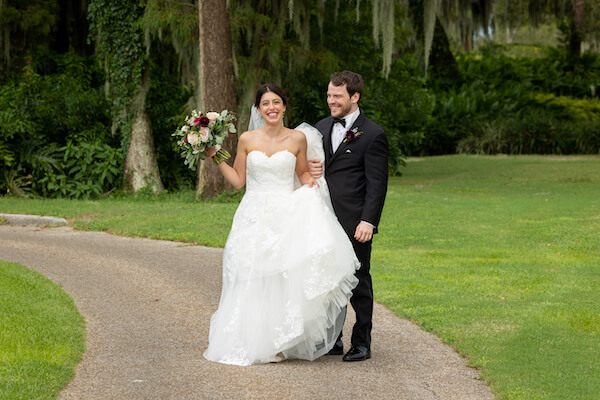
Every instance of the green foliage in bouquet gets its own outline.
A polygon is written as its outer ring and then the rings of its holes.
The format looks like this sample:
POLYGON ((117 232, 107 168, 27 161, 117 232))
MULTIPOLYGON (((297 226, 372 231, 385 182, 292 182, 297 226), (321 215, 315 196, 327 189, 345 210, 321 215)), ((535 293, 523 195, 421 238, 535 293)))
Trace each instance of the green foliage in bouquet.
POLYGON ((198 164, 200 160, 204 160, 211 149, 216 150, 213 160, 217 164, 226 160, 232 156, 224 148, 223 150, 222 145, 227 134, 233 134, 237 132, 234 124, 235 116, 227 110, 219 112, 200 112, 193 110, 191 114, 187 116, 183 125, 171 135, 177 138, 177 143, 181 151, 181 157, 184 158, 184 165, 188 166, 191 170, 196 170, 198 164))

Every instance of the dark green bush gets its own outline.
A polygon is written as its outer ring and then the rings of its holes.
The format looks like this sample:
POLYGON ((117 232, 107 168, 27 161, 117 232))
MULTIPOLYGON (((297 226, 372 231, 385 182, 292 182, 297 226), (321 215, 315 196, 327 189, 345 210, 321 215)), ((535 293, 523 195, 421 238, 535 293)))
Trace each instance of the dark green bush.
MULTIPOLYGON (((419 149, 424 136, 424 129, 430 119, 435 103, 435 97, 426 87, 417 59, 411 55, 396 58, 392 66, 392 71, 388 79, 383 78, 379 68, 380 64, 369 59, 360 59, 358 53, 356 58, 343 67, 355 71, 360 71, 365 81, 364 93, 359 103, 362 112, 377 123, 385 130, 390 150, 390 173, 399 175, 404 164, 405 155, 410 153, 415 149, 419 149)), ((290 126, 294 126, 303 121, 313 124, 330 113, 326 100, 326 93, 331 71, 325 71, 318 65, 301 73, 301 78, 294 77, 295 81, 287 83, 286 90, 290 98, 291 113, 286 112, 286 117, 291 116, 290 126)), ((365 37, 351 40, 365 40, 365 37)))
POLYGON ((433 81, 429 83, 430 89, 436 93, 436 106, 431 119, 425 129, 425 136, 420 149, 413 149, 408 154, 440 154, 456 152, 486 154, 504 153, 513 154, 551 154, 598 153, 598 120, 600 116, 600 103, 597 98, 591 98, 590 86, 594 86, 593 82, 600 82, 600 57, 596 55, 585 55, 579 60, 572 60, 557 50, 548 50, 544 58, 510 58, 498 51, 498 46, 485 49, 481 55, 473 54, 462 55, 458 60, 460 78, 453 86, 433 81), (451 87, 441 91, 439 87, 451 87))
POLYGON ((541 108, 536 110, 531 109, 531 113, 488 121, 475 127, 471 135, 460 140, 457 145, 457 151, 461 153, 484 154, 597 154, 600 147, 600 120, 574 120, 562 119, 550 110, 541 108))
POLYGON ((394 63, 390 77, 386 79, 379 77, 367 82, 368 94, 360 105, 366 114, 384 128, 387 136, 390 152, 390 164, 391 172, 400 175, 406 154, 412 154, 421 147, 424 140, 424 130, 430 121, 435 105, 435 95, 425 87, 423 78, 419 73, 419 67, 417 62, 411 55, 398 60, 394 63))
POLYGON ((86 199, 99 196, 107 193, 119 186, 122 175, 123 152, 121 148, 114 148, 104 143, 87 143, 83 142, 78 144, 69 141, 66 146, 56 148, 55 155, 63 155, 59 163, 54 163, 51 168, 44 172, 44 177, 35 183, 36 191, 47 197, 64 197, 80 199, 86 199))
POLYGON ((550 93, 560 96, 567 96, 575 98, 588 98, 594 95, 592 86, 596 87, 600 85, 600 55, 596 53, 585 53, 578 59, 569 56, 563 49, 557 48, 546 48, 546 57, 528 60, 532 67, 532 85, 540 92, 550 93))
POLYGON ((147 105, 151 120, 153 134, 161 180, 166 190, 172 192, 184 189, 194 189, 196 184, 196 173, 185 166, 178 147, 171 134, 182 124, 186 114, 185 106, 193 93, 188 89, 182 88, 176 74, 167 75, 164 69, 153 63, 151 73, 153 77, 150 91, 148 96, 147 105))
MULTIPOLYGON (((92 188, 89 180, 82 184, 90 194, 82 194, 83 189, 66 190, 64 179, 78 175, 72 164, 65 170, 74 152, 65 157, 65 153, 74 146, 84 148, 96 159, 110 159, 109 150, 116 151, 120 146, 119 140, 111 135, 111 123, 108 104, 104 95, 102 75, 93 59, 67 55, 39 56, 23 73, 0 87, 0 172, 0 193, 36 196, 69 196, 80 197, 93 196, 106 191, 111 183, 119 180, 112 172, 96 182, 103 182, 92 188), (62 180, 56 177, 65 175, 62 180)), ((117 167, 120 171, 123 157, 115 155, 113 159, 121 163, 117 167)))

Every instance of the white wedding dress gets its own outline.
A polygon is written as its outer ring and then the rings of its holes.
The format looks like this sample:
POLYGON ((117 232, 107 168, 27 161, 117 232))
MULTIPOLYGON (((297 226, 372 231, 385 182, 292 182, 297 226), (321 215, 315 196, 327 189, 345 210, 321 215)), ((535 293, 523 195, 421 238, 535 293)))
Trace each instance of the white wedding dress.
MULTIPOLYGON (((344 323, 345 309, 352 290, 358 282, 354 274, 359 265, 350 242, 333 212, 324 178, 319 179, 320 188, 294 187, 296 158, 293 153, 284 150, 269 156, 256 150, 247 155, 246 192, 237 209, 224 251, 222 292, 218 309, 211 318, 208 348, 203 355, 209 360, 227 364, 244 365, 274 361, 279 353, 286 358, 313 360, 328 352, 333 346, 344 323)), ((322 149, 319 138, 315 141, 316 130, 307 124, 303 129, 309 140, 309 158, 322 149)))

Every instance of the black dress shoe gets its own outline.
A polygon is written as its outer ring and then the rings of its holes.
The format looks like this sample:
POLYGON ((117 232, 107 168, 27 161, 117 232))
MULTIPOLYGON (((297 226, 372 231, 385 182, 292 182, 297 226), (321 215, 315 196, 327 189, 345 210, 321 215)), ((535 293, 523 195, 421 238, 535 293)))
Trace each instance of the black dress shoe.
POLYGON ((333 347, 327 354, 330 355, 342 355, 343 353, 343 344, 342 340, 337 340, 333 347))
POLYGON ((366 360, 371 358, 371 353, 369 348, 365 346, 352 346, 348 352, 343 356, 343 361, 361 361, 366 360))

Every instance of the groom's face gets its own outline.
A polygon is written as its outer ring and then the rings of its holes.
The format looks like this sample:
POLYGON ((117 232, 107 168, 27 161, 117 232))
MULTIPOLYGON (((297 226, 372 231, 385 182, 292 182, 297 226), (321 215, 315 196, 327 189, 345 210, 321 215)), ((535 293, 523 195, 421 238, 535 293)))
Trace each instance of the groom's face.
POLYGON ((335 86, 330 82, 328 86, 327 95, 327 102, 331 112, 331 116, 337 118, 342 118, 351 113, 357 110, 358 106, 357 104, 360 97, 359 93, 355 93, 351 97, 347 90, 346 84, 339 86, 335 86))

